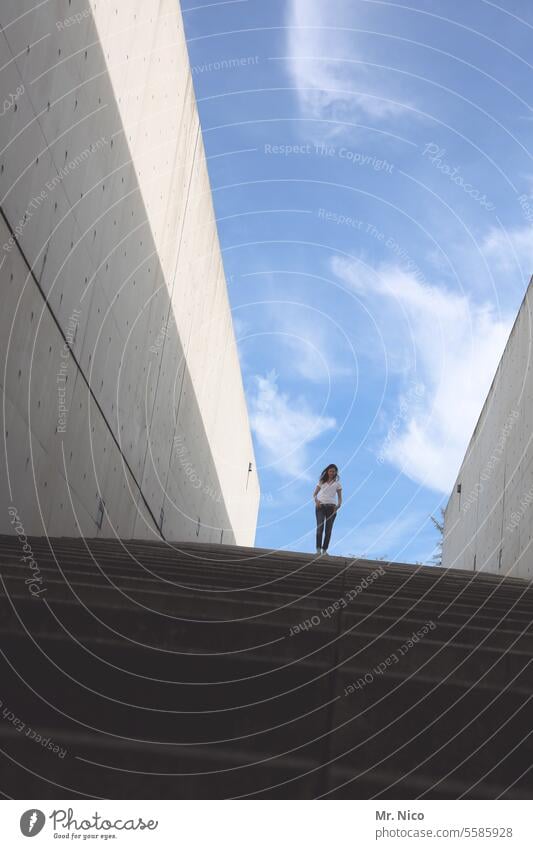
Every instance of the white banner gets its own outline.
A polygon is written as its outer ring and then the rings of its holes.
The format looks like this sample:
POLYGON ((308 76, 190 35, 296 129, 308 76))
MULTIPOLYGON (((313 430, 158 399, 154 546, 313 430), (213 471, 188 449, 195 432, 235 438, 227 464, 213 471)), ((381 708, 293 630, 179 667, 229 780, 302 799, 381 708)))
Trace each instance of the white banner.
POLYGON ((379 846, 410 847, 502 847, 530 849, 532 842, 527 801, 272 801, 169 801, 148 800, 10 801, 0 803, 1 847, 28 846, 28 840, 35 838, 35 848, 68 844, 127 847, 187 847, 193 849, 251 849, 292 849, 299 847, 314 849, 379 846))

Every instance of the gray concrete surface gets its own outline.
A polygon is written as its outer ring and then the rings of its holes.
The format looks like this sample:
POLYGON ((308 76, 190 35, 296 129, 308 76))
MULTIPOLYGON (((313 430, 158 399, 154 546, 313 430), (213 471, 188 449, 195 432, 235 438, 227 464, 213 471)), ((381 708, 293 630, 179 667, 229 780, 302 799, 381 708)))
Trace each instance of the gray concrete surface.
POLYGON ((254 544, 259 488, 245 400, 179 4, 175 0, 103 2, 6 0, 0 7, 0 81, 4 100, 0 107, 0 382, 3 392, 3 448, 0 463, 1 488, 0 531, 12 531, 8 507, 14 505, 25 533, 158 538, 160 525, 167 539, 254 544))
POLYGON ((415 799, 424 798, 531 799, 533 743, 531 729, 533 588, 524 581, 421 566, 194 543, 175 545, 141 541, 28 539, 34 563, 21 563, 22 541, 14 536, 0 537, 0 569, 7 593, 0 595, 2 718, 0 725, 0 780, 12 799, 41 799, 60 791, 70 798, 178 799, 279 798, 415 799), (65 753, 56 757, 26 737, 26 728, 35 729, 65 753), (26 582, 28 574, 41 580, 36 587, 26 582))
POLYGON ((443 566, 529 578, 533 575, 533 397, 532 330, 533 277, 530 282, 466 453, 445 511, 445 529, 443 555, 443 566))

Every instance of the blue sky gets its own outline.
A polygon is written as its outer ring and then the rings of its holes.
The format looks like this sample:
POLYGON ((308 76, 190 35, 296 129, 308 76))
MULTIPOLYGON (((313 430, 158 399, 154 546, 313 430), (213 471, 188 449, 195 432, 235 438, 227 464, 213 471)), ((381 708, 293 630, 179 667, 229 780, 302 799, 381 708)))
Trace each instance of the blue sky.
POLYGON ((499 4, 482 0, 412 0, 406 4, 378 0, 254 0, 202 4, 200 0, 181 1, 262 488, 257 546, 313 550, 314 518, 311 495, 320 470, 331 461, 340 466, 345 501, 334 528, 332 552, 414 562, 431 560, 437 536, 429 517, 445 505, 533 269, 532 69, 529 60, 533 29, 533 7, 525 0, 507 0, 499 4))

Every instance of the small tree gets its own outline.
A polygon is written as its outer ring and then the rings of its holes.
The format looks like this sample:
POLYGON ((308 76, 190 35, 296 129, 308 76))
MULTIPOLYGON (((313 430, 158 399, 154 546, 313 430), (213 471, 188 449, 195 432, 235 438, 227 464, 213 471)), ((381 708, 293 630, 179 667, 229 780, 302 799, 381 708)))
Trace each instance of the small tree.
POLYGON ((435 546, 436 550, 434 555, 431 557, 435 565, 442 566, 442 553, 444 533, 444 510, 441 506, 440 511, 441 517, 440 521, 431 514, 430 518, 439 533, 439 538, 435 546))

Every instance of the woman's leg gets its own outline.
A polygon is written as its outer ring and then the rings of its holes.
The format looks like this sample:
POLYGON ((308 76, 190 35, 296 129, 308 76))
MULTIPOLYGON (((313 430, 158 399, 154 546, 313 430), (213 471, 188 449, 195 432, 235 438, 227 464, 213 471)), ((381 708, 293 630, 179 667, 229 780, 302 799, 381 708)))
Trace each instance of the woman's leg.
POLYGON ((325 524, 325 532, 323 545, 323 549, 326 550, 330 547, 329 546, 333 524, 336 517, 336 508, 332 505, 327 505, 327 516, 325 524))
POLYGON ((322 546, 322 539, 324 530, 324 526, 326 519, 326 514, 323 505, 315 508, 317 526, 316 535, 316 548, 321 550, 322 546))

